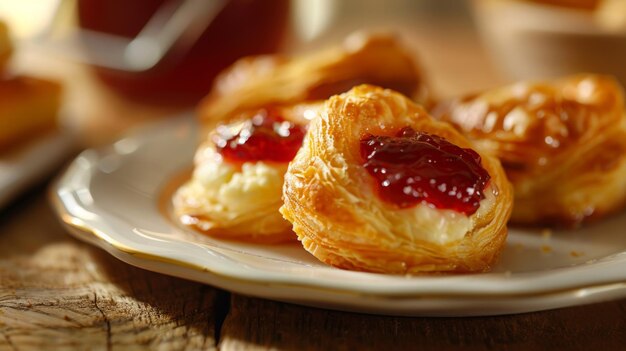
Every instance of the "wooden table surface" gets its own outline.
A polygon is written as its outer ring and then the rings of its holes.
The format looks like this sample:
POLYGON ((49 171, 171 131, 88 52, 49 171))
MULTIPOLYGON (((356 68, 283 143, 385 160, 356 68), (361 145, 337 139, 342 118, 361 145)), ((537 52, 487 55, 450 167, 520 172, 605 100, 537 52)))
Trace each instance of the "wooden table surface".
MULTIPOLYGON (((499 350, 626 350, 626 300, 541 312, 507 316, 463 318, 417 318, 378 316, 325 310, 276 302, 234 294, 208 286, 139 269, 120 262, 103 251, 71 238, 56 219, 46 199, 47 184, 43 183, 0 212, 0 350, 39 350, 44 349, 99 350, 121 349, 196 350, 205 349, 244 350, 402 350, 406 349, 437 350, 457 349, 470 350, 492 349, 499 350)), ((420 48, 422 60, 437 89, 451 94, 501 83, 481 50, 477 50, 477 39, 456 29, 444 44, 436 37, 416 35, 413 43, 420 48)), ((82 111, 73 113, 84 134, 93 144, 107 139, 106 130, 112 135, 136 122, 172 112, 159 109, 140 109, 88 81, 88 73, 63 66, 50 69, 67 82, 69 104, 82 111)), ((20 60, 22 66, 39 68, 32 56, 20 60)))

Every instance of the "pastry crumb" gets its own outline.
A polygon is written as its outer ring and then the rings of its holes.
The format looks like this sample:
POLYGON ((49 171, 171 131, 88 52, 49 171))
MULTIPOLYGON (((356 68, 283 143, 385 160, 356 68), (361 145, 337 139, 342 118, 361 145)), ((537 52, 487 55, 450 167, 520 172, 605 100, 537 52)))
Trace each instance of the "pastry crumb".
POLYGON ((570 256, 575 257, 580 257, 584 255, 584 252, 582 252, 573 250, 570 252, 570 256))
POLYGON ((542 247, 541 245, 541 251, 544 253, 550 253, 552 252, 552 248, 551 247, 547 245, 543 245, 542 247))
POLYGON ((547 228, 542 230, 541 234, 543 238, 543 239, 547 240, 551 238, 552 234, 552 230, 547 228))

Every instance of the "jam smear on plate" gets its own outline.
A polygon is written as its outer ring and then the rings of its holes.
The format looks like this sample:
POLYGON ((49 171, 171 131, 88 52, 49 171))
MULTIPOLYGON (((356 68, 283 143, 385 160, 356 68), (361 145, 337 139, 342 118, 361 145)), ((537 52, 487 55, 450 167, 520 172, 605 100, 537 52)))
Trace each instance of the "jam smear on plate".
POLYGON ((481 165, 481 158, 475 151, 459 147, 436 135, 416 131, 409 127, 401 129, 395 136, 382 136, 366 135, 360 142, 360 150, 365 169, 376 179, 378 194, 385 201, 396 205, 401 208, 408 208, 423 202, 430 204, 439 209, 448 209, 469 215, 475 213, 479 207, 479 203, 484 197, 484 189, 491 177, 481 165))
POLYGON ((223 125, 218 128, 213 140, 219 153, 223 156, 225 160, 234 163, 266 161, 285 163, 291 161, 301 146, 306 131, 305 127, 285 120, 275 111, 268 109, 260 109, 254 116, 236 125, 223 125))

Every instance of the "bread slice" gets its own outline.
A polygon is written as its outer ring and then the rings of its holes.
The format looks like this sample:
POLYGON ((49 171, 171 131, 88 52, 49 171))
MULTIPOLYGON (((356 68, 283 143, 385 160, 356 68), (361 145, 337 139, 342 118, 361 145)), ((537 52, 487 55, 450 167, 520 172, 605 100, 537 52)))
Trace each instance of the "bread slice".
POLYGON ((0 153, 21 141, 25 140, 55 126, 61 101, 61 85, 55 82, 26 76, 15 76, 15 77, 0 79, 0 153))

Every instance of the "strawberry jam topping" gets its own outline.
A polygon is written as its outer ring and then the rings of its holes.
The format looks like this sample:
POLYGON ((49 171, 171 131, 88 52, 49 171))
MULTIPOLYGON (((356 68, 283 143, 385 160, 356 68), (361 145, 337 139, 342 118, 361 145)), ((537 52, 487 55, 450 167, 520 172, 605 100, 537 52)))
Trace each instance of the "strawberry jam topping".
POLYGON ((368 135, 360 141, 360 150, 365 169, 377 182, 379 196, 385 201, 396 205, 401 208, 407 208, 425 202, 439 209, 449 209, 469 215, 477 211, 480 200, 484 198, 484 190, 490 178, 486 170, 482 168, 480 156, 474 150, 461 148, 435 135, 415 131, 407 126, 394 136, 378 136, 368 135))
POLYGON ((285 120, 273 111, 261 109, 251 118, 235 125, 223 125, 218 128, 213 140, 219 153, 223 156, 225 160, 234 163, 265 161, 279 162, 283 163, 291 161, 301 146, 306 131, 304 127, 285 120))

